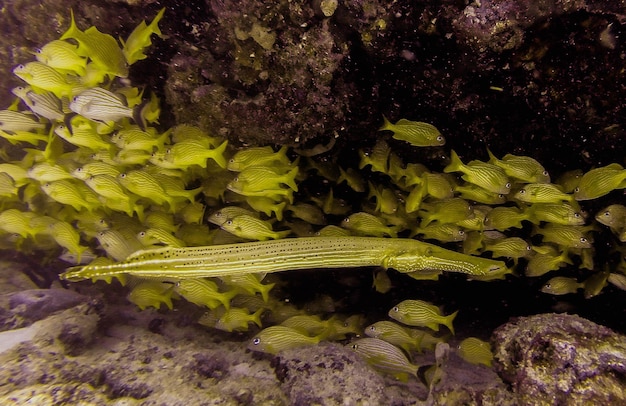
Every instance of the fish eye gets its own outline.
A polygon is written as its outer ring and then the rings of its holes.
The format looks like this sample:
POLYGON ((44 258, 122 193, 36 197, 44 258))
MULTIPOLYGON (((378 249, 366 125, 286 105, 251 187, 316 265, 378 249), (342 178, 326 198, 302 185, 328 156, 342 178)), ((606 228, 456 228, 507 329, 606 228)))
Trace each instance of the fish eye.
POLYGON ((578 188, 577 186, 574 190, 575 193, 578 193, 580 190, 579 186, 578 188))
POLYGON ((505 186, 507 189, 511 187, 511 183, 509 182, 508 181, 505 185, 505 186))
POLYGON ((498 198, 502 199, 503 198, 506 196, 502 194, 498 194, 498 198))
POLYGON ((376 329, 374 326, 370 326, 369 330, 370 328, 370 331, 375 331, 376 329))
POLYGON ((346 223, 350 221, 350 220, 347 216, 343 221, 343 222, 347 222, 346 223))
POLYGON ((458 233, 460 235, 464 235, 465 234, 464 230, 459 230, 458 233))
POLYGON ((528 246, 527 244, 526 249, 528 251, 532 250, 532 248, 529 244, 528 246))
POLYGON ((260 344, 261 342, 260 338, 256 337, 258 338, 254 338, 253 340, 253 344, 256 345, 260 344))
POLYGON ((526 190, 524 189, 520 189, 519 191, 519 195, 520 194, 522 195, 526 193, 526 190))
POLYGON ((443 136, 439 136, 435 139, 437 139, 437 141, 443 141, 443 136))
POLYGON ((604 216, 608 217, 609 215, 610 217, 610 213, 608 210, 604 212, 604 216))
POLYGON ((353 350, 357 350, 358 348, 358 344, 353 344, 352 347, 353 350))
POLYGON ((399 312, 399 307, 397 306, 396 305, 393 309, 394 312, 399 312))
POLYGON ((581 243, 586 243, 587 241, 587 239, 583 237, 581 237, 580 240, 581 243))
POLYGON ((145 231, 141 231, 139 234, 139 237, 143 237, 147 234, 146 233, 145 231))
POLYGON ((234 158, 231 158, 229 161, 229 163, 234 163, 235 162, 234 158))
POLYGON ((122 173, 118 176, 121 178, 126 178, 126 173, 122 173))
POLYGON ((232 225, 233 221, 231 220, 227 220, 226 223, 228 225, 232 225))
POLYGON ((541 173, 545 176, 548 176, 548 171, 545 170, 541 173))

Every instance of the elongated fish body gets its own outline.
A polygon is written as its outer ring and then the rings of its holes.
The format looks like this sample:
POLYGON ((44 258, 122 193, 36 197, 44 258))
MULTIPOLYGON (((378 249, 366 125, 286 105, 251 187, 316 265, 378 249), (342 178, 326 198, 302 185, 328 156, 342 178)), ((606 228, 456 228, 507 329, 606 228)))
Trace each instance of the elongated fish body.
POLYGON ((486 276, 502 272, 507 269, 504 262, 462 254, 412 239, 402 239, 359 237, 307 237, 222 245, 178 248, 166 247, 135 252, 119 263, 105 266, 88 266, 70 269, 61 276, 65 280, 76 281, 102 276, 127 274, 139 277, 172 280, 207 277, 217 277, 304 269, 378 266, 395 269, 403 273, 436 269, 470 274, 476 276, 486 276))

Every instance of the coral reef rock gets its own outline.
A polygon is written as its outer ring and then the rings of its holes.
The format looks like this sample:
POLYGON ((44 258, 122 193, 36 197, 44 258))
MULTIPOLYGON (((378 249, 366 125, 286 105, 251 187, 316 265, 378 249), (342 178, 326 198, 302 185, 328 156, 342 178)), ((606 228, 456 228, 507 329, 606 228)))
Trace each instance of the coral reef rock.
POLYGON ((495 367, 501 378, 511 384, 513 389, 520 397, 521 404, 548 405, 566 404, 570 405, 587 404, 625 404, 624 379, 626 372, 626 337, 618 334, 609 329, 577 316, 564 314, 543 314, 534 316, 519 318, 498 328, 491 337, 495 350, 495 367))

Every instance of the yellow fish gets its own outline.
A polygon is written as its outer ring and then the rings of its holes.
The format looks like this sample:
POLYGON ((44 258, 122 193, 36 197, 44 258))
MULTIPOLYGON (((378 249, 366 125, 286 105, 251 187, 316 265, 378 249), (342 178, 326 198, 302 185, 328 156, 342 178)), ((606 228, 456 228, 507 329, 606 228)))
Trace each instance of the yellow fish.
POLYGON ((82 254, 90 247, 80 245, 80 235, 73 225, 64 221, 58 221, 49 225, 48 229, 49 233, 58 244, 68 250, 72 254, 77 256, 77 262, 80 263, 82 254))
POLYGON ((185 242, 177 238, 169 232, 169 231, 157 228, 150 228, 146 230, 139 232, 137 235, 138 240, 144 245, 148 247, 152 245, 156 245, 163 244, 167 246, 176 247, 183 247, 187 245, 185 242))
POLYGON ((285 185, 294 191, 298 191, 298 187, 295 180, 299 169, 297 166, 285 173, 279 172, 269 167, 257 166, 249 167, 238 173, 231 183, 238 189, 255 192, 267 189, 278 189, 281 185, 285 185))
POLYGON ((84 75, 86 71, 87 58, 78 55, 76 46, 66 41, 60 40, 53 40, 43 46, 35 51, 35 56, 38 61, 58 70, 62 72, 65 71, 70 71, 78 75, 84 75))
POLYGON ((137 127, 139 126, 129 126, 118 131, 111 136, 111 141, 118 147, 122 149, 148 151, 152 153, 154 148, 158 149, 162 149, 166 141, 170 134, 170 130, 160 135, 157 135, 153 128, 148 128, 146 132, 137 127))
POLYGON ((139 196, 147 198, 160 205, 167 203, 172 211, 175 206, 175 200, 173 196, 168 195, 162 186, 153 176, 146 172, 141 170, 135 170, 119 174, 118 176, 118 180, 125 188, 139 196))
POLYGON ((273 231, 270 225, 266 221, 247 215, 240 215, 226 221, 220 227, 224 230, 233 234, 241 238, 253 240, 264 241, 270 239, 277 239, 284 238, 290 234, 292 230, 278 231, 273 231))
POLYGON ((579 289, 583 289, 585 285, 584 283, 579 283, 575 278, 569 277, 558 276, 550 279, 542 286, 541 291, 544 293, 548 293, 554 295, 560 295, 571 294, 576 293, 579 289))
POLYGON ((104 73, 124 78, 128 76, 128 67, 124 55, 117 42, 112 36, 101 32, 93 26, 84 31, 78 30, 74 17, 73 10, 71 10, 71 24, 67 31, 61 36, 60 40, 73 39, 77 41, 78 45, 76 52, 82 56, 89 57, 97 68, 104 73))
POLYGON ((177 168, 185 169, 193 165, 197 165, 203 168, 207 168, 207 162, 210 158, 221 168, 226 168, 226 161, 224 154, 229 142, 225 141, 216 148, 212 149, 207 148, 202 142, 192 139, 188 139, 176 143, 167 149, 165 155, 164 159, 177 168))
POLYGON ((488 162, 504 169, 505 173, 510 177, 525 183, 550 183, 550 178, 549 174, 545 169, 538 161, 530 157, 507 154, 500 160, 493 155, 489 149, 486 149, 490 158, 488 162))
POLYGON ((141 282, 141 283, 134 287, 128 296, 129 300, 143 310, 149 307, 159 309, 164 302, 170 310, 173 309, 172 298, 173 288, 173 284, 154 281, 141 282))
POLYGON ((73 176, 64 168, 58 165, 51 164, 46 162, 42 162, 31 167, 28 171, 28 177, 32 179, 36 180, 40 182, 51 182, 64 179, 73 179, 73 176))
POLYGON ((481 187, 493 193, 506 195, 510 192, 511 184, 506 174, 502 168, 491 164, 478 161, 472 161, 469 165, 464 165, 454 150, 451 150, 451 163, 443 169, 445 173, 454 172, 459 172, 463 173, 462 178, 468 182, 481 187))
MULTIPOLYGON (((557 270, 565 264, 573 265, 573 263, 569 258, 567 250, 564 250, 560 253, 551 247, 544 252, 540 252, 530 258, 526 267, 525 275, 529 277, 535 277, 543 275, 551 271, 557 270)), ((540 247, 533 247, 534 251, 540 249, 540 247)))
POLYGON ((280 202, 276 202, 272 199, 262 196, 246 196, 246 202, 253 210, 264 213, 266 216, 270 217, 274 215, 278 221, 282 221, 283 217, 283 212, 288 203, 284 201, 280 202))
POLYGON ((65 116, 65 112, 63 109, 63 105, 60 99, 50 92, 35 93, 30 87, 19 86, 12 89, 12 93, 21 99, 26 106, 34 113, 51 121, 62 121, 65 116))
POLYGON ((286 154, 288 149, 286 146, 282 146, 280 150, 276 152, 269 146, 257 147, 247 148, 239 151, 227 162, 227 169, 231 171, 235 171, 239 172, 251 166, 265 166, 273 168, 277 166, 277 168, 290 166, 291 163, 286 154))
POLYGON ((123 261, 131 254, 143 248, 142 244, 133 236, 132 237, 124 235, 119 230, 109 229, 100 231, 94 236, 99 242, 101 246, 107 253, 110 256, 117 261, 123 261))
POLYGON ((382 140, 378 140, 370 153, 359 149, 359 154, 361 158, 359 165, 359 169, 363 169, 367 166, 371 166, 371 170, 375 172, 381 172, 387 174, 389 169, 388 165, 391 149, 387 143, 382 140))
POLYGON ((260 316, 266 310, 262 308, 251 314, 248 309, 242 308, 232 308, 226 310, 217 321, 214 326, 216 328, 226 332, 239 331, 247 331, 249 327, 249 323, 255 323, 260 329, 262 326, 260 316))
POLYGON ((7 132, 25 131, 25 132, 42 130, 46 128, 46 124, 40 122, 33 116, 21 112, 9 110, 0 110, 0 130, 7 132))
POLYGON ((605 195, 616 189, 622 189, 626 188, 626 169, 617 163, 613 163, 604 167, 592 169, 584 174, 574 191, 574 198, 579 201, 584 200, 591 200, 605 195))
POLYGON ((323 339, 323 335, 311 337, 291 328, 283 326, 272 326, 262 330, 248 344, 247 348, 253 351, 268 353, 274 355, 282 351, 299 347, 316 345, 323 339))
POLYGON ((220 292, 217 284, 211 280, 204 278, 198 279, 188 279, 182 280, 176 283, 174 290, 186 300, 199 306, 204 306, 210 309, 214 309, 222 305, 225 309, 229 309, 231 299, 239 293, 235 289, 225 292, 220 292))
POLYGON ((16 234, 24 238, 34 235, 33 230, 30 224, 32 219, 36 217, 36 214, 31 212, 25 212, 15 209, 8 209, 0 212, 0 229, 12 234, 16 234))
POLYGON ((94 87, 83 91, 73 97, 69 105, 70 110, 82 116, 91 120, 103 123, 110 126, 124 118, 132 118, 139 127, 143 129, 146 127, 144 118, 141 115, 141 111, 138 107, 134 108, 129 107, 121 97, 110 91, 99 87, 94 87))
POLYGON ((166 9, 163 7, 148 26, 143 20, 133 31, 125 41, 119 39, 123 46, 122 52, 127 63, 131 65, 137 61, 147 58, 147 55, 143 51, 152 44, 151 35, 155 34, 161 38, 162 34, 158 26, 159 22, 162 18, 166 9))
POLYGON ((564 202, 560 203, 541 203, 533 204, 524 211, 529 215, 529 220, 535 224, 541 222, 545 222, 566 225, 582 225, 586 222, 583 215, 578 209, 571 205, 564 202))
POLYGON ((90 189, 86 188, 82 188, 77 184, 70 181, 70 180, 65 179, 52 182, 48 182, 41 185, 41 189, 52 199, 60 203, 72 206, 75 210, 79 211, 83 208, 92 211, 101 204, 100 202, 90 189))
POLYGON ((525 185, 518 191, 514 194, 513 198, 528 203, 552 203, 569 202, 576 204, 574 196, 563 192, 560 186, 548 183, 533 183, 525 185))
POLYGON ((596 214, 595 219, 599 222, 614 229, 626 227, 626 206, 618 204, 612 204, 601 210, 596 214))
POLYGON ((468 337, 462 341, 458 346, 458 353, 461 358, 470 363, 478 365, 479 364, 483 364, 488 367, 492 367, 492 362, 494 357, 489 343, 474 337, 468 337))
POLYGON ((94 123, 81 116, 75 116, 70 122, 71 127, 68 127, 62 124, 57 125, 54 130, 55 134, 71 144, 80 147, 84 147, 96 151, 104 150, 111 151, 114 146, 103 139, 101 135, 97 133, 97 129, 94 123))
POLYGON ((265 303, 267 303, 269 299, 269 292, 275 285, 274 283, 266 284, 261 283, 263 278, 259 277, 255 274, 247 274, 243 275, 237 275, 225 276, 220 278, 223 282, 233 287, 238 290, 251 295, 254 295, 259 292, 265 303))
POLYGON ((454 335, 454 329, 452 323, 458 312, 458 310, 447 316, 442 315, 439 307, 421 300, 405 300, 392 308, 388 313, 391 318, 409 326, 427 327, 435 331, 439 331, 439 324, 444 324, 454 335))
POLYGON ((352 349, 362 357, 372 367, 379 372, 391 375, 400 380, 406 382, 409 376, 413 376, 417 377, 417 372, 420 366, 411 363, 403 352, 398 348, 392 344, 377 338, 361 338, 349 344, 352 349))
POLYGON ((51 67, 37 61, 18 66, 12 72, 21 79, 37 90, 49 91, 59 98, 66 97, 72 97, 73 94, 83 89, 77 77, 69 74, 63 74, 51 67))
POLYGON ((418 213, 422 220, 419 226, 424 227, 428 226, 431 222, 436 221, 441 224, 446 223, 456 223, 470 218, 474 216, 471 206, 466 200, 459 198, 450 198, 422 204, 418 213))
POLYGON ((423 122, 411 121, 403 118, 394 124, 388 121, 386 117, 383 116, 384 124, 380 127, 379 131, 388 130, 394 133, 393 138, 396 139, 408 142, 412 145, 420 147, 435 146, 441 146, 445 144, 445 139, 436 127, 431 124, 423 122))
POLYGON ((399 347, 406 351, 408 353, 413 350, 421 352, 420 344, 421 336, 416 334, 417 330, 411 330, 407 328, 390 321, 379 321, 365 328, 365 334, 370 337, 380 339, 399 347))
POLYGON ((362 212, 358 212, 350 215, 341 222, 341 227, 345 228, 361 235, 382 237, 386 235, 392 237, 397 237, 397 227, 393 226, 388 226, 384 221, 377 217, 368 213, 362 212))
POLYGON ((484 251, 491 251, 493 258, 503 257, 516 259, 527 257, 533 253, 531 245, 525 240, 519 237, 507 237, 509 238, 500 239, 486 242, 485 245, 484 251))
POLYGON ((541 228, 535 227, 533 234, 539 234, 543 236, 543 243, 548 242, 556 244, 564 248, 591 248, 593 240, 587 236, 588 231, 592 230, 594 226, 573 226, 550 223, 541 228))

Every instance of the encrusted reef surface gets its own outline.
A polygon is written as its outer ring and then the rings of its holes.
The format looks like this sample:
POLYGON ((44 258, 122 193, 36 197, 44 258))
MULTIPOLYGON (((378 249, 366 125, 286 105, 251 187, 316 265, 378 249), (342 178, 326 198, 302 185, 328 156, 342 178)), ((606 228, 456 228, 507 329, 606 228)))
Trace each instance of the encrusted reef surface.
MULTIPOLYGON (((6 405, 31 403, 42 404, 143 405, 311 405, 433 405, 601 404, 625 404, 623 390, 626 359, 626 338, 578 316, 547 314, 515 319, 497 329, 490 340, 495 348, 494 367, 467 364, 452 350, 444 366, 442 379, 430 390, 414 377, 404 383, 379 374, 342 343, 328 343, 285 351, 274 356, 246 352, 246 345, 254 333, 238 335, 202 328, 183 309, 175 312, 140 311, 104 283, 74 285, 81 293, 59 288, 34 290, 27 284, 15 288, 24 290, 2 294, 0 345, 0 403, 6 405), (15 323, 15 319, 27 311, 31 316, 29 320, 15 323)), ((413 358, 416 363, 431 363, 432 352, 413 358)), ((16 272, 7 263, 1 272, 8 277, 16 272)))
POLYGON ((534 316, 515 319, 497 329, 491 337, 495 347, 496 370, 520 397, 523 404, 626 404, 626 337, 616 334, 611 330, 574 315, 560 314, 542 314, 534 316))

